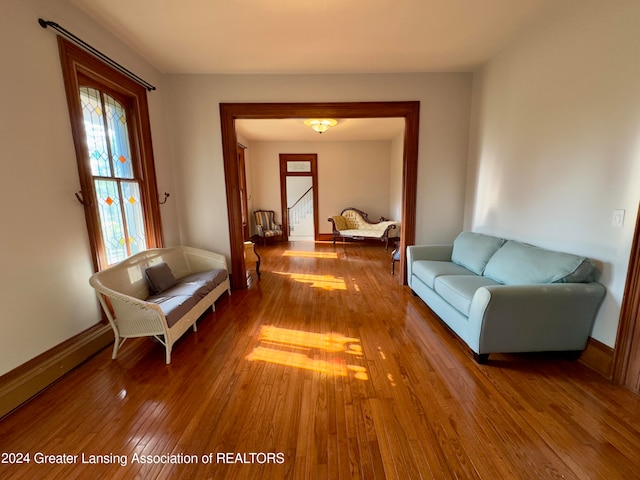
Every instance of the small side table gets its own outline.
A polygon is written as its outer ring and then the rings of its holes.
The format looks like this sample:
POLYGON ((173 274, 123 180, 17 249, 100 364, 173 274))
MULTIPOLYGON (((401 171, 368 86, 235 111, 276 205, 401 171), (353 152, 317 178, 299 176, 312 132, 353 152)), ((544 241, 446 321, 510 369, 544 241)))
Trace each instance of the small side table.
POLYGON ((260 267, 261 259, 255 248, 255 244, 250 241, 246 241, 248 242, 244 242, 244 253, 245 261, 249 262, 254 261, 256 262, 256 272, 259 279, 261 274, 260 271, 260 267))
POLYGON ((392 268, 391 272, 393 276, 395 273, 395 263, 401 259, 401 250, 400 246, 401 242, 397 239, 394 244, 395 248, 392 253, 391 257, 392 261, 392 268))

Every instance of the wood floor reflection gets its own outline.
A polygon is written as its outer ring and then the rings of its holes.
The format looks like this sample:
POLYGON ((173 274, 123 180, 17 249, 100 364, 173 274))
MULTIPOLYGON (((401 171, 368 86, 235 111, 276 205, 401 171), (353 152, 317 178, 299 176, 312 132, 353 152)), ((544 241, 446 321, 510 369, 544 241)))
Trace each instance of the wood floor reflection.
POLYGON ((637 463, 640 450, 640 398, 613 385, 581 364, 550 355, 492 355, 489 364, 480 366, 428 308, 392 275, 390 253, 380 245, 298 242, 257 248, 262 259, 260 280, 253 271, 249 288, 219 299, 215 313, 208 313, 198 322, 198 332, 189 332, 175 345, 170 366, 165 365, 163 347, 149 339, 129 340, 114 362, 109 347, 0 422, 0 478, 219 479, 597 479, 638 478, 637 463), (29 463, 16 464, 17 454, 29 454, 29 463))

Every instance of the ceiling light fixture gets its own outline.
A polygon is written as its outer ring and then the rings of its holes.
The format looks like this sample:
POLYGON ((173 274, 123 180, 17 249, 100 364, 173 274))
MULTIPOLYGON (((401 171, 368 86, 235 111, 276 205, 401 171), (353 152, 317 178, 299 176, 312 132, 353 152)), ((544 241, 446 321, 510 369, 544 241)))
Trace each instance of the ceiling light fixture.
POLYGON ((310 127, 314 130, 320 134, 326 131, 331 127, 337 125, 337 120, 328 118, 320 118, 322 119, 315 118, 308 119, 303 123, 310 127))

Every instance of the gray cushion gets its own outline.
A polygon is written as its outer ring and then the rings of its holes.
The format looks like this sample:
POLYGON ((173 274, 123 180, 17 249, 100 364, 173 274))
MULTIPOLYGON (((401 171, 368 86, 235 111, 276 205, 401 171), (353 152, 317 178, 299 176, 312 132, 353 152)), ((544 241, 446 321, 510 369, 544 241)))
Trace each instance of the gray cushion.
POLYGON ((412 273, 425 283, 428 286, 433 289, 435 280, 438 277, 444 275, 472 275, 471 271, 461 266, 451 262, 445 261, 419 260, 412 263, 412 273))
POLYGON ((461 232, 454 241, 451 260, 455 263, 464 267, 478 275, 482 274, 487 263, 497 250, 504 244, 505 240, 501 238, 470 232, 461 232))
POLYGON ((176 280, 169 266, 164 262, 148 268, 145 271, 150 293, 155 294, 162 292, 170 288, 176 284, 176 280))
POLYGON ((168 326, 171 327, 195 305, 215 288, 223 282, 228 276, 227 271, 223 269, 215 269, 208 271, 200 272, 189 275, 178 280, 174 286, 148 298, 147 301, 158 304, 166 317, 168 326))
POLYGON ((158 304, 167 319, 167 325, 170 328, 196 305, 199 299, 195 297, 182 295, 174 296, 157 295, 148 299, 148 301, 158 304))
POLYGON ((488 277, 472 275, 467 276, 461 275, 454 275, 450 276, 441 276, 436 279, 435 284, 435 291, 445 300, 457 310, 468 318, 470 309, 471 302, 477 289, 484 286, 499 284, 488 277))
POLYGON ((226 270, 222 269, 216 269, 207 271, 195 273, 179 279, 179 283, 167 293, 171 293, 175 295, 183 295, 187 294, 195 296, 199 299, 203 298, 226 279, 228 275, 226 270))
POLYGON ((583 257, 565 253, 547 250, 515 241, 509 241, 490 259, 483 274, 498 282, 511 285, 534 284, 542 284, 558 282, 588 282, 593 280, 594 267, 593 263, 583 257))

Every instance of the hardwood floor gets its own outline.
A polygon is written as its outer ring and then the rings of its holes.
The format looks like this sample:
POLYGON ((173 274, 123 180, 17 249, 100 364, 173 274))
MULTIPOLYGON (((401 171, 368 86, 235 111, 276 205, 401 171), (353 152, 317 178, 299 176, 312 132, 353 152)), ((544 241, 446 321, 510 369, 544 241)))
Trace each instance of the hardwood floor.
POLYGON ((148 339, 128 340, 115 362, 107 348, 0 422, 0 478, 219 479, 595 479, 640 478, 640 397, 614 385, 579 363, 554 355, 492 355, 488 365, 476 365, 470 354, 407 287, 400 287, 391 273, 390 253, 379 245, 333 244, 299 243, 260 247, 262 279, 253 275, 250 288, 219 299, 215 311, 200 319, 198 333, 189 332, 175 345, 171 365, 165 366, 162 346, 148 339), (30 463, 14 464, 15 454, 29 454, 30 463))

